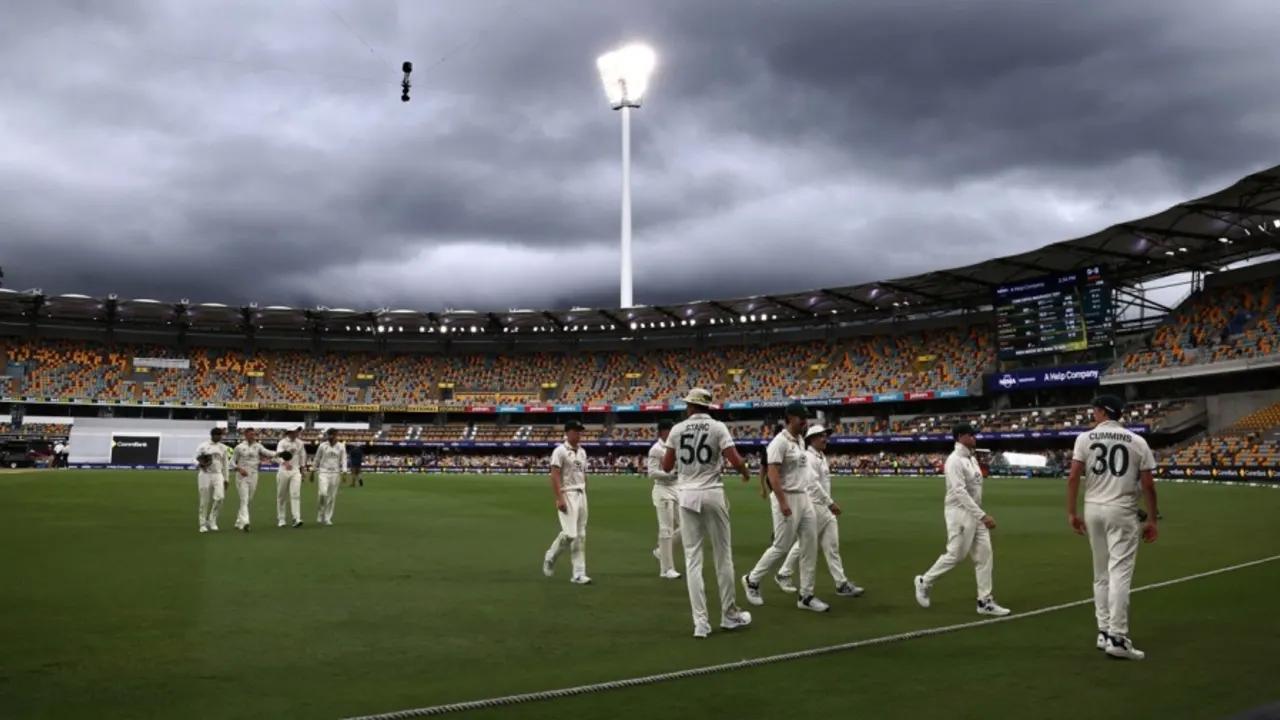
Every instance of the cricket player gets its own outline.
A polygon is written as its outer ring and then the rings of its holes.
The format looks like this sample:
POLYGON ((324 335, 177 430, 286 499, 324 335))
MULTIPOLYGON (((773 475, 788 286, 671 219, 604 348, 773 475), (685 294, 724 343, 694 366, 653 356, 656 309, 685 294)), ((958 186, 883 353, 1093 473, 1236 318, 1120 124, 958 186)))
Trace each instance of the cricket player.
POLYGON ((956 446, 944 465, 946 492, 944 503, 944 514, 948 536, 946 550, 925 574, 914 578, 915 597, 920 607, 929 608, 931 603, 929 594, 933 584, 967 555, 974 561, 977 587, 977 612, 982 615, 1003 616, 1010 614, 1009 610, 997 604, 992 595, 993 555, 989 532, 996 527, 995 519, 981 508, 983 475, 975 457, 976 431, 969 423, 961 423, 952 428, 956 446))
POLYGON ((255 428, 247 428, 244 433, 244 440, 234 448, 232 459, 237 475, 237 492, 239 499, 239 507, 235 524, 235 528, 247 533, 250 529, 250 504, 255 493, 258 481, 259 466, 263 460, 275 458, 275 452, 268 450, 258 441, 255 428))
POLYGON ((227 447, 222 442, 223 428, 215 427, 210 430, 210 440, 201 444, 196 451, 197 475, 199 498, 199 533, 218 532, 217 516, 223 502, 228 481, 227 447))
POLYGON ((679 579, 682 575, 674 568, 673 544, 679 529, 679 503, 676 489, 677 473, 662 470, 662 461, 666 453, 666 441, 674 424, 671 420, 663 419, 658 422, 658 439, 649 450, 646 463, 647 473, 654 483, 651 498, 656 509, 658 524, 658 544, 654 551, 660 565, 660 577, 667 579, 679 579))
POLYGON ((301 518, 300 497, 302 478, 301 469, 307 466, 306 446, 299 438, 300 426, 286 430, 286 437, 278 442, 275 451, 278 461, 276 502, 278 527, 286 527, 290 512, 293 519, 292 527, 299 528, 304 524, 301 518))
POLYGON ((351 487, 356 487, 357 483, 363 487, 362 468, 364 457, 364 449, 362 443, 355 443, 348 451, 348 455, 350 471, 350 478, 349 480, 351 487))
POLYGON ((318 498, 317 521, 320 525, 331 526, 337 494, 342 481, 342 477, 348 470, 348 460, 345 445, 338 441, 338 431, 334 428, 328 428, 325 433, 326 438, 317 448, 313 459, 316 476, 318 498))
POLYGON ((1125 404, 1119 397, 1103 394, 1092 402, 1095 428, 1078 436, 1073 453, 1067 493, 1068 524, 1078 534, 1087 534, 1092 551, 1095 609, 1098 632, 1095 646, 1112 658, 1142 660, 1146 654, 1136 649, 1129 637, 1129 596, 1140 536, 1149 544, 1158 538, 1157 520, 1159 516, 1153 473, 1157 463, 1146 441, 1119 423, 1125 404), (1078 491, 1082 475, 1085 480, 1084 519, 1077 514, 1078 491), (1139 509, 1138 492, 1145 497, 1146 513, 1139 509))
POLYGON ((728 501, 721 477, 722 463, 727 462, 740 474, 744 482, 750 482, 750 472, 737 450, 728 428, 708 414, 712 401, 711 392, 701 388, 692 388, 686 396, 687 418, 673 427, 664 442, 665 450, 661 468, 665 472, 677 472, 676 486, 680 515, 679 525, 685 554, 686 582, 690 600, 695 638, 707 638, 711 632, 702 569, 704 539, 711 545, 721 605, 721 629, 730 630, 751 625, 752 615, 737 607, 728 501))
MULTIPOLYGON (((817 612, 828 612, 829 605, 814 595, 817 546, 817 515, 809 495, 810 478, 807 455, 802 440, 807 425, 808 409, 802 403, 792 402, 784 411, 785 427, 769 444, 766 456, 773 524, 773 541, 750 572, 742 580, 748 602, 757 606, 765 604, 760 589, 760 581, 771 573, 786 557, 794 544, 799 543, 799 583, 797 595, 797 608, 817 612)), ((839 515, 841 510, 833 501, 829 506, 832 514, 839 515)))
POLYGON ((544 556, 543 572, 548 578, 553 575, 556 561, 565 548, 570 549, 572 565, 570 582, 584 586, 592 581, 586 574, 585 541, 588 513, 586 477, 587 456, 580 443, 584 427, 579 420, 570 420, 565 425, 565 442, 555 448, 550 461, 550 479, 561 529, 544 556))
MULTIPOLYGON (((818 423, 808 428, 805 434, 807 449, 807 463, 811 478, 808 490, 817 518, 817 533, 818 547, 824 554, 829 571, 836 585, 836 595, 844 597, 858 597, 864 593, 864 589, 849 581, 844 571, 840 550, 838 519, 830 508, 835 503, 831 495, 830 467, 824 452, 831 432, 818 423)), ((791 580, 800 559, 800 548, 798 540, 791 548, 775 580, 783 592, 794 593, 798 592, 791 580)))

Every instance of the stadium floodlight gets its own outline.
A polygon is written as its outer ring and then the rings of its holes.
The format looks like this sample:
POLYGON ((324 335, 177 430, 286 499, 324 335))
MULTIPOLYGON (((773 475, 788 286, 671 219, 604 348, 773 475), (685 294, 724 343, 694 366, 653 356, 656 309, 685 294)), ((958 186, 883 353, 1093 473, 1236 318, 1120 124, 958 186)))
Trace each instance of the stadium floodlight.
POLYGON ((648 88, 650 77, 656 65, 656 53, 647 45, 635 43, 601 56, 596 61, 612 109, 621 111, 622 127, 622 175, 620 292, 621 308, 633 307, 631 249, 630 144, 630 113, 633 108, 639 108, 643 96, 648 88))
POLYGON ((637 323, 635 322, 631 322, 630 325, 630 329, 634 331, 635 330, 637 329, 637 323))
MULTIPOLYGON (((1223 244, 1230 244, 1231 241, 1228 238, 1224 237, 1220 237, 1219 236, 1218 241, 1223 244)), ((1277 226, 1280 227, 1280 225, 1277 226)))

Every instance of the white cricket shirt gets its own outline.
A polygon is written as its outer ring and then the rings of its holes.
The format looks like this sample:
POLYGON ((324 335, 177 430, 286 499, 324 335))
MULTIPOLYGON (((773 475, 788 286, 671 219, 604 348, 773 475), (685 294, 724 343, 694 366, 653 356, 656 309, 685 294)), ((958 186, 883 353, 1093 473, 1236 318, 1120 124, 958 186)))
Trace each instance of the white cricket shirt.
POLYGON ((831 492, 830 470, 828 461, 822 452, 813 447, 809 447, 806 451, 808 457, 807 461, 810 479, 809 494, 814 503, 821 507, 828 508, 834 501, 831 492))
POLYGON ((1135 509, 1139 507, 1140 472, 1154 470, 1156 465, 1154 455, 1145 439, 1122 426, 1119 422, 1108 420, 1077 437, 1072 460, 1084 463, 1085 503, 1112 505, 1135 509))
POLYGON ((587 458, 585 450, 580 446, 572 449, 567 442, 558 446, 553 452, 550 462, 551 467, 561 468, 561 490, 586 491, 586 477, 587 458))
POLYGON ((324 473, 342 473, 347 471, 348 464, 345 444, 341 442, 331 444, 326 440, 319 445, 314 456, 314 465, 317 471, 324 473))
POLYGON ((807 456, 806 451, 799 438, 792 434, 790 430, 784 429, 769 444, 767 450, 767 464, 772 465, 779 465, 783 492, 792 493, 804 492, 808 481, 807 456))
POLYGON ((654 480, 655 484, 667 487, 675 486, 679 475, 674 471, 669 473, 663 471, 661 465, 666 453, 666 447, 662 440, 658 440, 651 447, 646 458, 646 467, 648 476, 654 480))
POLYGON ((277 456, 286 451, 292 453, 292 459, 288 461, 278 460, 281 470, 284 470, 284 466, 286 462, 292 467, 288 472, 297 471, 305 467, 307 458, 305 445, 300 438, 297 440, 291 440, 287 437, 280 440, 276 446, 275 453, 277 456))
POLYGON ((723 451, 734 446, 734 441, 726 425, 702 412, 691 416, 674 426, 662 447, 675 449, 677 487, 683 489, 710 489, 723 487, 721 476, 723 451))
POLYGON ((197 464, 200 455, 210 455, 212 460, 208 470, 198 468, 198 473, 202 475, 216 475, 221 476, 225 479, 227 475, 228 459, 227 452, 228 448, 224 444, 207 441, 198 446, 196 452, 197 464))
POLYGON ((251 473, 257 472, 263 456, 272 457, 274 453, 266 449, 259 441, 251 444, 246 441, 242 441, 235 448, 233 452, 233 463, 236 468, 245 470, 251 473))
POLYGON ((944 468, 946 491, 944 506, 948 509, 959 509, 979 520, 987 514, 981 508, 983 481, 982 473, 973 452, 965 446, 957 442, 954 450, 946 461, 944 468))

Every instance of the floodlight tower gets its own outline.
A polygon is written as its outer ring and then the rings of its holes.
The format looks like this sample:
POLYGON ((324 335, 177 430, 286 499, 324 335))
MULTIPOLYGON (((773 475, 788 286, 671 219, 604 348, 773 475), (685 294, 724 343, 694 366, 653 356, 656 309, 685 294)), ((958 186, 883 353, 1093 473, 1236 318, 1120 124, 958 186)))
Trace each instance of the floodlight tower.
POLYGON ((641 44, 632 44, 598 57, 597 63, 607 96, 613 109, 621 111, 622 127, 622 174, 621 247, 620 290, 621 308, 633 307, 631 238, 630 137, 630 109, 640 108, 640 102, 648 87, 650 76, 656 64, 656 55, 649 46, 641 44))

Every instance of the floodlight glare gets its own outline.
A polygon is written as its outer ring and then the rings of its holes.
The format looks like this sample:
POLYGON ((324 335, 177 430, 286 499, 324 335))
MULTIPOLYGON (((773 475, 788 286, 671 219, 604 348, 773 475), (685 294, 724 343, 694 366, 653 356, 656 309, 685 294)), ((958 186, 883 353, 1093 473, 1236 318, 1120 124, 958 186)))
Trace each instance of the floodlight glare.
POLYGON ((650 76, 656 65, 656 54, 649 46, 636 43, 598 57, 597 64, 608 98, 614 110, 626 107, 639 108, 642 97, 647 90, 650 76))

